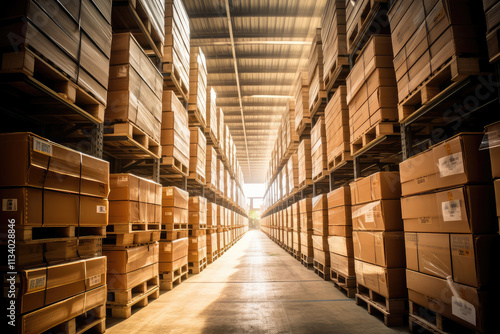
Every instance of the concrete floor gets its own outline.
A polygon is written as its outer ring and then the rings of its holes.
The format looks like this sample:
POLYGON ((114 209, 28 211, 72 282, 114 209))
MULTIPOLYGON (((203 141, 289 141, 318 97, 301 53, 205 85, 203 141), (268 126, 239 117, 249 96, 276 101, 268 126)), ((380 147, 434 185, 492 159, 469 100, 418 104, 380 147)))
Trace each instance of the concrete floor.
POLYGON ((356 305, 353 299, 349 299, 335 288, 332 282, 322 281, 312 270, 308 270, 260 231, 251 230, 225 254, 204 270, 201 274, 193 276, 169 292, 163 292, 159 299, 152 301, 147 307, 134 309, 131 317, 125 320, 107 319, 107 334, 123 333, 269 333, 408 333, 407 327, 394 329, 386 328, 380 320, 368 314, 366 310, 356 305))

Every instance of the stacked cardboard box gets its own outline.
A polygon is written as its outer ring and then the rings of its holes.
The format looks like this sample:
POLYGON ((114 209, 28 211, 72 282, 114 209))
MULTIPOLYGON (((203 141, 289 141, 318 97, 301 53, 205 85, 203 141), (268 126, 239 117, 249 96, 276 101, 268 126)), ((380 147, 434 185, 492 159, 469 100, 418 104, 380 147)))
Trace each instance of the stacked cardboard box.
POLYGON ((324 105, 327 95, 325 89, 323 75, 324 71, 323 62, 323 54, 321 34, 321 28, 317 28, 311 47, 308 69, 309 101, 308 103, 309 109, 313 115, 322 114, 324 110, 324 105))
POLYGON ((219 207, 217 204, 208 202, 207 205, 207 228, 212 229, 216 229, 218 224, 217 220, 219 207))
POLYGON ((300 144, 298 150, 298 179, 299 189, 308 185, 312 184, 312 173, 311 150, 311 139, 303 139, 300 144))
POLYGON ((330 255, 328 243, 328 206, 326 193, 316 196, 312 200, 312 227, 313 255, 314 260, 313 264, 315 272, 322 278, 326 280, 329 279, 330 271, 330 255))
POLYGON ((288 184, 289 194, 295 193, 298 190, 299 186, 299 172, 298 155, 297 153, 293 153, 290 157, 287 164, 288 184))
POLYGON ((165 45, 163 49, 163 55, 162 59, 163 65, 162 73, 167 74, 166 80, 170 80, 177 83, 176 94, 179 97, 187 98, 189 86, 190 54, 190 35, 189 18, 181 0, 165 0, 165 45))
MULTIPOLYGON (((131 33, 113 34, 109 72, 108 103, 105 114, 105 119, 111 123, 131 123, 141 130, 157 143, 160 143, 160 135, 162 111, 161 106, 163 87, 163 77, 143 50, 131 33)), ((131 136, 132 130, 125 132, 131 136)))
POLYGON ((222 161, 223 160, 217 159, 218 163, 217 164, 217 177, 219 181, 218 184, 218 191, 222 197, 223 196, 226 194, 224 187, 224 183, 225 173, 224 165, 222 161))
POLYGON ((205 132, 207 136, 207 140, 209 137, 211 142, 214 146, 218 146, 219 140, 219 135, 218 131, 219 123, 217 117, 216 97, 216 93, 213 87, 209 87, 207 90, 206 113, 207 122, 206 124, 206 128, 205 132))
POLYGON ((98 5, 95 1, 87 0, 80 0, 69 3, 41 2, 22 0, 5 9, 0 16, 0 49, 2 53, 2 69, 7 71, 14 70, 22 70, 32 75, 34 71, 41 75, 36 77, 44 84, 58 92, 71 93, 66 96, 74 103, 76 98, 76 88, 70 82, 75 82, 79 89, 91 94, 101 105, 96 113, 97 118, 103 121, 103 110, 107 100, 109 61, 111 50, 111 8, 109 0, 103 2, 104 5, 98 5), (34 65, 42 62, 42 58, 46 60, 57 69, 58 73, 68 77, 68 85, 64 84, 65 88, 54 86, 52 80, 43 80, 43 73, 38 73, 38 66, 34 65), (17 42, 11 42, 14 35, 17 42))
POLYGON ((294 84, 295 90, 295 129, 296 133, 300 136, 304 133, 309 133, 310 129, 311 121, 309 106, 309 94, 308 79, 307 72, 300 72, 294 84))
MULTIPOLYGON (((398 98, 401 103, 415 91, 419 91, 422 84, 434 73, 446 64, 453 64, 451 74, 446 76, 446 80, 452 79, 457 80, 459 75, 475 73, 479 72, 477 59, 457 58, 465 56, 469 57, 480 56, 482 52, 481 40, 485 40, 479 28, 477 18, 484 15, 475 1, 459 1, 439 0, 428 3, 422 0, 410 2, 399 0, 394 4, 388 14, 391 28, 392 45, 398 90, 398 98)), ((423 87, 418 103, 414 102, 406 108, 400 108, 400 117, 401 121, 414 111, 416 105, 423 104, 440 92, 439 85, 445 80, 423 87)))
POLYGON ((292 210, 292 224, 293 246, 293 254, 296 259, 301 260, 301 242, 300 235, 301 237, 300 231, 301 233, 300 226, 300 207, 298 202, 296 202, 291 206, 292 210))
POLYGON ((350 189, 347 185, 331 191, 327 196, 328 206, 328 240, 330 255, 330 265, 331 273, 330 277, 340 289, 344 290, 348 297, 352 298, 356 292, 356 280, 354 266, 353 242, 352 237, 351 200, 350 189))
POLYGON ((340 67, 344 65, 348 65, 348 57, 346 39, 346 27, 345 4, 345 0, 336 0, 332 1, 328 1, 323 12, 321 23, 322 31, 321 29, 322 49, 324 66, 323 67, 323 78, 325 86, 326 87, 333 84, 332 80, 336 80, 335 75, 340 67))
POLYGON ((9 255, 14 248, 16 257, 10 257, 5 264, 13 267, 18 274, 5 276, 4 289, 6 293, 2 305, 13 308, 7 312, 16 318, 19 332, 35 332, 47 330, 63 322, 71 320, 87 311, 96 312, 93 325, 103 329, 105 319, 106 285, 106 259, 102 256, 102 240, 108 220, 109 164, 105 161, 75 151, 30 133, 0 134, 0 154, 10 163, 0 164, 0 199, 3 204, 0 216, 4 223, 1 230, 5 241, 2 249, 9 255), (92 301, 88 308, 77 307, 70 312, 44 319, 53 310, 61 311, 61 305, 70 305, 76 299, 82 300, 88 294, 96 294, 96 299, 92 301), (7 239, 12 240, 16 243, 7 243, 7 239))
POLYGON ((287 168, 283 168, 280 173, 281 181, 281 192, 283 197, 287 197, 285 196, 289 193, 288 182, 288 170, 287 168))
POLYGON ((162 239, 172 240, 178 238, 171 238, 167 236, 170 234, 176 234, 167 232, 182 231, 186 231, 188 227, 188 204, 189 196, 187 192, 176 187, 162 187, 162 232, 166 232, 167 237, 163 237, 165 233, 162 233, 162 239))
POLYGON ((492 63, 497 61, 500 54, 499 37, 499 28, 500 6, 498 0, 483 0, 483 6, 486 18, 487 31, 485 32, 487 33, 486 37, 488 49, 489 58, 492 63))
POLYGON ((219 255, 222 255, 226 250, 224 240, 224 230, 226 226, 226 212, 225 214, 226 209, 222 206, 217 206, 217 237, 218 243, 219 255))
POLYGON ((211 230, 212 234, 207 232, 206 239, 207 237, 207 260, 208 264, 210 264, 214 262, 218 257, 219 252, 218 245, 218 233, 211 230))
POLYGON ((380 3, 386 3, 390 0, 378 0, 376 3, 371 0, 361 0, 359 1, 345 2, 346 30, 347 50, 347 54, 351 54, 355 49, 355 42, 359 42, 363 38, 372 33, 371 31, 365 32, 364 28, 377 30, 377 32, 383 30, 387 25, 384 20, 384 14, 387 10, 381 10, 379 16, 377 13, 380 3), (373 28, 369 26, 367 28, 367 22, 370 22, 370 17, 375 16, 374 20, 373 28))
POLYGON ((171 240, 159 240, 159 266, 160 288, 162 290, 172 290, 174 286, 180 284, 184 280, 188 278, 188 239, 185 235, 179 238, 171 240))
POLYGON ((229 128, 227 124, 225 124, 224 135, 224 142, 225 140, 224 149, 225 159, 228 163, 230 159, 230 153, 231 149, 230 142, 230 133, 229 128))
POLYGON ((189 177, 194 179, 205 185, 206 154, 206 139, 204 133, 197 127, 190 127, 190 152, 189 177))
POLYGON ((189 165, 190 131, 188 127, 188 116, 187 112, 173 91, 164 91, 162 98, 162 121, 161 128, 162 164, 173 166, 180 166, 179 172, 187 176, 189 169, 189 165))
POLYGON ((195 196, 193 197, 189 197, 189 223, 188 227, 190 231, 190 235, 200 234, 204 234, 207 227, 207 200, 205 197, 195 196))
POLYGON ((346 99, 347 94, 345 86, 339 86, 331 99, 327 105, 325 111, 325 123, 327 138, 327 150, 328 170, 339 166, 346 161, 352 160, 350 153, 349 115, 349 111, 346 99))
POLYGON ((319 179, 324 176, 328 175, 327 156, 327 141, 325 123, 325 116, 320 116, 317 121, 311 132, 311 153, 312 175, 313 180, 319 179))
POLYGON ((499 161, 500 153, 500 122, 497 122, 486 127, 486 134, 490 156, 492 176, 494 180, 494 186, 496 202, 496 207, 499 225, 500 227, 500 159, 499 161))
POLYGON ((295 152, 297 148, 300 141, 299 137, 296 131, 295 124, 295 104, 294 100, 288 100, 286 110, 282 118, 282 126, 283 132, 282 145, 282 149, 284 153, 288 156, 295 152))
MULTIPOLYGON (((376 298, 383 298, 388 301, 401 299, 403 304, 407 294, 405 282, 405 260, 404 241, 400 202, 401 190, 398 172, 378 172, 367 177, 358 179, 350 185, 352 209, 352 232, 358 293, 356 295, 357 300, 362 300, 368 304, 376 303, 376 298), (382 276, 388 278, 382 280, 382 276)), ((386 322, 387 326, 402 324, 404 320, 405 308, 400 308, 392 310, 388 309, 384 310, 390 314, 391 319, 386 322)))
POLYGON ((188 263, 189 273, 193 273, 196 274, 202 271, 207 265, 207 237, 206 233, 207 223, 207 200, 203 197, 196 196, 194 197, 189 197, 189 244, 188 263))
POLYGON ((226 169, 224 172, 224 194, 227 199, 231 198, 232 195, 231 192, 230 182, 231 178, 229 171, 226 169))
POLYGON ((302 263, 308 266, 312 266, 314 253, 313 252, 313 242, 312 238, 313 232, 312 209, 312 198, 306 198, 299 201, 299 205, 300 237, 301 246, 300 249, 302 263))
POLYGON ((213 146, 207 144, 206 147, 206 187, 211 189, 216 192, 218 188, 218 175, 217 171, 218 167, 217 153, 213 146))
POLYGON ((435 312, 455 322, 478 331, 488 332, 493 319, 489 317, 490 306, 485 300, 492 296, 495 286, 493 273, 498 255, 498 226, 494 206, 494 201, 489 154, 488 150, 478 150, 483 135, 468 133, 458 135, 432 147, 428 150, 405 161, 400 164, 403 197, 401 203, 405 234, 408 294, 411 302, 427 309, 434 309, 429 300, 442 306, 435 312), (458 311, 465 305, 470 308, 468 315, 458 311), (462 304, 455 303, 457 298, 462 299, 462 304))
POLYGON ((218 152, 221 156, 222 157, 225 153, 225 131, 224 114, 223 110, 221 108, 217 108, 216 111, 217 118, 218 122, 217 128, 218 140, 218 146, 219 150, 218 152))
POLYGON ((349 110, 349 119, 351 154, 353 154, 372 140, 381 135, 394 133, 393 123, 385 123, 397 120, 397 92, 394 68, 392 62, 392 52, 390 35, 373 35, 362 50, 346 81, 347 87, 347 95, 346 100, 349 110))
POLYGON ((292 211, 292 207, 290 206, 286 208, 287 221, 286 219, 287 239, 287 249, 290 254, 293 254, 293 245, 294 241, 293 236, 293 225, 292 218, 293 220, 292 211))
POLYGON ((207 71, 206 62, 204 54, 199 47, 191 47, 190 58, 190 68, 189 91, 189 103, 188 108, 190 125, 201 127, 204 132, 207 122, 206 114, 207 104, 206 106, 207 98, 207 71))

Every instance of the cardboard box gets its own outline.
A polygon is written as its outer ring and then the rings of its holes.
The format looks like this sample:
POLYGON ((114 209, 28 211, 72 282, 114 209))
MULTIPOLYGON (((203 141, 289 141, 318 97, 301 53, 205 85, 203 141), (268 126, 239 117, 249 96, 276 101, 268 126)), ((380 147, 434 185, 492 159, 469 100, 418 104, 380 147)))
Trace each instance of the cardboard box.
POLYGON ((352 205, 361 204, 383 199, 399 199, 401 196, 401 189, 398 172, 378 172, 367 177, 358 179, 350 184, 351 200, 352 205))
POLYGON ((189 197, 189 193, 176 187, 162 187, 162 207, 175 207, 184 209, 188 209, 188 203, 189 197))
POLYGON ((347 225, 352 226, 352 213, 351 206, 336 206, 338 207, 329 208, 328 211, 328 223, 330 229, 330 226, 340 226, 347 225))
POLYGON ((404 239, 403 232, 379 232, 353 231, 353 241, 354 257, 359 260, 370 263, 389 268, 405 268, 404 239))
POLYGON ((406 298, 408 292, 405 282, 405 268, 387 268, 378 266, 358 260, 355 260, 355 270, 357 283, 364 286, 389 299, 396 298, 406 298))
POLYGON ((312 247, 315 249, 326 251, 329 251, 328 238, 329 237, 325 236, 312 235, 312 247))
POLYGON ((414 156, 404 161, 400 165, 402 195, 405 196, 432 191, 438 189, 451 187, 474 183, 485 183, 491 181, 491 170, 488 150, 479 150, 483 134, 473 133, 462 133, 434 146, 422 153, 414 156))
POLYGON ((335 207, 351 205, 351 198, 350 187, 348 186, 342 186, 328 193, 327 196, 328 208, 335 208, 335 207))
POLYGON ((326 212, 328 207, 326 194, 321 194, 312 198, 312 211, 324 211, 326 212))
POLYGON ((330 253, 330 268, 337 273, 343 275, 347 277, 351 277, 355 276, 355 268, 354 261, 355 261, 353 257, 348 257, 344 256, 334 253, 330 253))
POLYGON ((336 226, 329 225, 328 228, 328 235, 333 236, 352 237, 352 226, 350 225, 334 225, 336 226))
POLYGON ((359 205, 352 205, 352 225, 354 230, 383 231, 401 231, 403 228, 403 224, 401 216, 401 205, 400 200, 381 200, 373 202, 359 205))
POLYGON ((187 236, 186 238, 182 238, 171 241, 160 240, 159 243, 160 250, 159 255, 159 262, 163 263, 164 262, 174 262, 179 259, 187 257, 188 253, 189 243, 187 236))
POLYGON ((408 232, 462 233, 494 233, 498 231, 498 226, 495 222, 494 201, 494 194, 491 186, 465 186, 435 193, 419 195, 401 198, 402 216, 404 223, 404 230, 408 232))
POLYGON ((136 270, 121 274, 119 273, 112 273, 108 272, 107 274, 108 290, 125 290, 132 289, 140 283, 150 279, 158 275, 158 263, 155 263, 136 270))
POLYGON ((161 185, 150 180, 126 173, 110 174, 110 191, 108 200, 113 201, 133 201, 161 205, 161 185))
POLYGON ((312 216, 312 224, 313 234, 322 236, 324 235, 326 236, 328 232, 328 214, 327 210, 323 210, 321 211, 313 211, 312 216))
MULTIPOLYGON (((313 249, 313 260, 325 266, 326 267, 328 267, 330 263, 330 252, 329 254, 328 250, 321 250, 314 248, 313 249)), ((328 268, 324 268, 327 270, 328 270, 328 268)))
POLYGON ((352 257, 354 256, 353 247, 353 241, 352 237, 330 236, 328 237, 328 241, 329 249, 330 253, 334 253, 340 255, 348 257, 352 257))
MULTIPOLYGON (((493 124, 486 127, 486 134, 488 141, 489 152, 491 164, 492 176, 494 178, 500 178, 500 122, 498 122, 493 124)), ((500 9, 500 6, 495 6, 500 9)))
MULTIPOLYGON (((198 250, 188 250, 188 263, 194 263, 194 265, 198 265, 195 263, 203 260, 203 259, 207 257, 207 250, 206 245, 205 247, 197 249, 198 250)), ((228 238, 225 240, 227 240, 226 245, 229 241, 228 238)))
POLYGON ((159 258, 159 246, 158 242, 153 244, 139 246, 123 249, 112 249, 108 248, 103 251, 103 255, 107 256, 107 272, 113 274, 115 273, 120 274, 124 274, 128 272, 133 271, 158 262, 159 258))
POLYGON ((190 251, 193 250, 198 250, 203 248, 207 246, 207 237, 206 235, 202 235, 200 236, 190 236, 188 237, 189 241, 189 246, 188 250, 190 251))
POLYGON ((162 207, 162 225, 167 224, 188 224, 188 210, 175 207, 162 207))

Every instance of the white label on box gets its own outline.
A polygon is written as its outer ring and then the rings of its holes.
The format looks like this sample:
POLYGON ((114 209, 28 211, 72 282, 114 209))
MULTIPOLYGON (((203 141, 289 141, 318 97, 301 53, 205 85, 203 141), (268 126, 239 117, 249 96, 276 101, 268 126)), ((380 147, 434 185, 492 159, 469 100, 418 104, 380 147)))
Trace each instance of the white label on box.
POLYGON ((29 279, 28 283, 28 287, 27 291, 29 292, 35 290, 42 289, 40 288, 45 288, 46 284, 46 276, 41 276, 43 277, 38 277, 29 279))
POLYGON ((33 137, 33 150, 37 152, 51 156, 52 156, 52 144, 44 140, 38 139, 40 138, 33 137))
POLYGON ((97 213, 101 213, 106 214, 106 206, 97 205, 96 207, 97 213))
POLYGON ((165 212, 165 215, 168 216, 172 216, 173 213, 171 212, 165 212))
POLYGON ((197 239, 196 238, 192 238, 194 239, 191 239, 191 242, 194 243, 192 244, 197 243, 197 239))
POLYGON ((164 249, 164 251, 169 252, 173 251, 172 250, 172 246, 171 243, 166 243, 164 249))
POLYGON ((17 199, 2 199, 2 211, 17 211, 17 199))
POLYGON ((462 157, 461 152, 460 153, 456 153, 443 157, 438 160, 438 167, 440 172, 440 176, 443 177, 464 173, 464 169, 462 157))
POLYGON ((166 189, 166 196, 172 196, 173 194, 173 189, 169 188, 170 189, 166 189))
POLYGON ((94 285, 102 283, 101 282, 101 275, 99 274, 97 275, 95 275, 89 278, 89 285, 90 287, 94 285))
POLYGON ((467 321, 468 322, 475 326, 476 324, 476 316, 475 307, 470 303, 460 298, 458 298, 454 296, 452 296, 452 314, 463 320, 467 321))
POLYGON ((375 222, 373 209, 371 209, 365 213, 365 222, 369 223, 367 222, 373 223, 375 222))
POLYGON ((446 221, 458 221, 462 220, 461 213, 461 205, 460 200, 454 200, 450 201, 442 202, 442 210, 443 220, 446 221))

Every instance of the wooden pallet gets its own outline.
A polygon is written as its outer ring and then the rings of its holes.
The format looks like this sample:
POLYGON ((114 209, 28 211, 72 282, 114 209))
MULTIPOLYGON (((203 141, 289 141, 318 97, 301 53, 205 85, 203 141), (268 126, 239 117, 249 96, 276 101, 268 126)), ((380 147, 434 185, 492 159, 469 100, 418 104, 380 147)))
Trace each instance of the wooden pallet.
POLYGON ((329 171, 325 169, 326 170, 323 170, 318 174, 314 176, 313 177, 313 183, 319 182, 320 181, 324 179, 329 176, 329 171))
POLYGON ((95 124, 104 122, 105 101, 101 102, 89 92, 80 87, 64 74, 62 70, 59 70, 43 57, 31 50, 27 49, 22 51, 2 54, 2 65, 0 73, 0 84, 5 84, 16 90, 20 90, 31 100, 36 101, 37 107, 36 118, 41 119, 63 120, 69 123, 80 122, 91 122, 95 124), (43 110, 46 106, 47 110, 43 110))
POLYGON ((380 3, 385 3, 390 1, 388 0, 369 0, 364 4, 364 8, 359 9, 362 14, 358 19, 356 23, 356 27, 351 31, 347 33, 347 43, 348 53, 352 53, 352 49, 363 36, 360 35, 361 32, 364 31, 367 25, 370 24, 370 20, 368 18, 374 15, 378 11, 380 7, 380 3))
POLYGON ((299 124, 296 124, 296 131, 299 136, 310 134, 311 130, 311 118, 303 118, 299 124))
POLYGON ((346 162, 354 160, 353 159, 353 158, 350 151, 341 151, 335 155, 331 161, 328 161, 328 169, 330 172, 335 170, 338 168, 342 167, 346 162))
POLYGON ((345 79, 346 79, 349 72, 349 62, 347 56, 340 56, 342 57, 337 57, 337 59, 328 72, 326 76, 324 74, 324 86, 326 91, 329 92, 336 88, 340 85, 345 83, 345 79))
POLYGON ((161 147, 159 143, 153 139, 136 125, 130 122, 124 122, 105 126, 103 139, 104 141, 104 149, 109 155, 119 159, 159 158, 161 155, 161 147))
POLYGON ((188 262, 189 275, 190 274, 198 274, 204 270, 207 266, 207 257, 204 257, 204 258, 198 261, 194 262, 188 262))
POLYGON ((216 186, 211 183, 206 183, 205 186, 205 190, 207 190, 207 189, 212 191, 216 193, 216 194, 219 193, 219 192, 216 186))
POLYGON ((191 236, 196 236, 194 237, 205 235, 207 234, 207 225, 205 224, 188 224, 188 235, 191 236))
POLYGON ((188 228, 188 223, 184 224, 165 223, 161 225, 161 230, 164 231, 170 231, 187 230, 188 228))
POLYGON ((446 62, 426 79, 412 92, 398 104, 398 109, 399 121, 402 122, 422 107, 428 105, 448 92, 467 78, 472 75, 480 75, 479 59, 475 58, 465 58, 454 56, 446 62))
POLYGON ((356 304, 366 308, 369 314, 382 317, 385 325, 388 327, 404 325, 407 320, 408 308, 408 303, 407 299, 389 299, 362 285, 357 284, 357 289, 358 291, 355 296, 356 304))
POLYGON ((113 318, 129 318, 131 315, 131 310, 133 306, 148 306, 149 298, 156 299, 159 297, 159 277, 158 275, 138 284, 133 288, 125 290, 108 290, 108 297, 107 308, 111 310, 111 314, 113 318))
POLYGON ((217 261, 218 255, 219 257, 219 252, 217 251, 210 253, 207 254, 207 260, 208 264, 210 264, 214 262, 216 259, 217 261))
POLYGON ((199 184, 203 186, 205 185, 206 181, 206 180, 205 176, 203 176, 196 172, 193 172, 189 173, 188 179, 196 181, 199 184))
POLYGON ((183 238, 188 237, 188 230, 186 229, 182 230, 174 230, 166 231, 162 230, 161 233, 161 239, 164 240, 171 241, 183 238))
POLYGON ((302 265, 303 265, 307 268, 313 268, 313 258, 308 256, 304 254, 301 254, 301 261, 302 265))
POLYGON ((326 281, 330 280, 330 267, 323 264, 315 260, 313 260, 313 264, 314 272, 321 278, 326 281))
POLYGON ((351 141, 350 145, 351 155, 355 156, 357 152, 366 147, 371 143, 384 136, 393 135, 399 135, 399 124, 394 122, 381 122, 376 124, 371 127, 364 133, 356 139, 351 141))
POLYGON ((356 284, 356 277, 354 276, 346 276, 339 273, 332 269, 330 271, 330 278, 338 289, 344 293, 345 293, 348 298, 354 298, 357 291, 356 284))
POLYGON ((106 237, 104 240, 104 248, 115 247, 130 247, 153 243, 160 240, 161 234, 161 230, 156 231, 135 231, 131 233, 126 233, 122 232, 112 233, 108 232, 106 237))
POLYGON ((219 145, 219 141, 215 135, 210 127, 207 127, 204 132, 206 137, 206 141, 208 145, 212 145, 214 148, 215 150, 219 145))
POLYGON ((145 231, 160 231, 161 229, 161 224, 157 223, 130 223, 128 224, 110 224, 106 226, 106 231, 109 233, 131 233, 145 231))
MULTIPOLYGON (((22 226, 15 226, 16 238, 16 242, 31 243, 39 243, 57 241, 66 241, 76 239, 106 238, 106 226, 100 226, 93 227, 83 226, 66 226, 58 227, 50 226, 46 227, 22 226)), ((0 229, 0 233, 6 231, 6 228, 0 229)))
POLYGON ((44 333, 72 334, 95 333, 104 333, 106 329, 106 308, 104 304, 103 304, 64 322, 52 328, 44 333))
POLYGON ((492 64, 496 63, 500 58, 500 28, 498 27, 488 33, 486 37, 487 44, 488 46, 489 62, 492 64))
MULTIPOLYGON (((188 177, 189 173, 189 167, 181 163, 181 161, 174 157, 162 157, 161 168, 166 171, 172 174, 182 175, 186 177, 188 177)), ((162 175, 162 177, 164 177, 168 178, 168 176, 172 176, 174 175, 170 175, 166 174, 168 175, 162 175)))
POLYGON ((299 184, 298 190, 300 191, 308 187, 309 186, 313 185, 313 180, 309 179, 307 179, 305 180, 300 183, 299 184))
POLYGON ((170 291, 176 286, 180 284, 189 277, 188 270, 188 265, 186 264, 181 267, 169 272, 160 273, 160 289, 170 291))
POLYGON ((483 332, 465 326, 443 316, 431 310, 417 304, 415 302, 409 301, 409 329, 410 333, 423 333, 446 334, 456 333, 473 334, 478 334, 483 332))
POLYGON ((206 122, 202 117, 201 111, 196 107, 196 109, 192 110, 193 109, 188 110, 188 116, 189 126, 196 126, 201 128, 202 132, 206 131, 207 125, 206 127, 206 122))
POLYGON ((184 82, 180 76, 179 71, 175 67, 173 63, 166 63, 164 62, 162 66, 163 82, 163 90, 172 90, 177 97, 185 102, 189 101, 188 100, 189 88, 189 84, 184 82))
POLYGON ((312 100, 313 103, 309 105, 311 119, 324 115, 325 108, 327 104, 327 92, 324 90, 319 90, 316 95, 313 101, 312 100))

